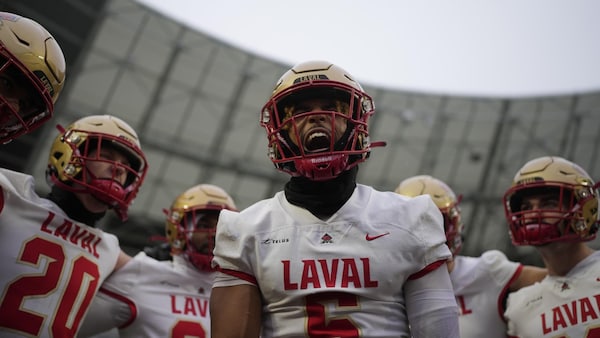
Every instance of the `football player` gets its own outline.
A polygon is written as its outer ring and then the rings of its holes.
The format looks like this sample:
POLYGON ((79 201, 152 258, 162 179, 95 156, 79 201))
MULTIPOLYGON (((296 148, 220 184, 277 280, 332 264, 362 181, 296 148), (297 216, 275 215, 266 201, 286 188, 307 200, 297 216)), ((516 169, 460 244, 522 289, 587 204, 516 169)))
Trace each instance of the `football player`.
POLYGON ((369 142, 368 119, 375 111, 373 100, 350 74, 338 66, 325 61, 310 61, 296 65, 281 77, 261 113, 261 124, 267 131, 269 155, 276 168, 291 175, 289 182, 272 198, 258 202, 238 213, 223 211, 220 216, 213 261, 219 270, 211 296, 212 337, 298 337, 458 337, 457 308, 445 262, 452 255, 446 246, 441 214, 429 197, 407 198, 391 192, 381 192, 356 182, 358 164, 367 159, 374 144, 369 142))
POLYGON ((46 199, 35 194, 34 180, 32 176, 0 168, 0 230, 2 237, 0 252, 3 258, 0 280, 0 337, 75 337, 82 320, 100 285, 110 273, 124 263, 117 237, 95 228, 95 224, 111 208, 123 219, 127 219, 127 211, 145 177, 147 165, 135 131, 121 119, 106 114, 81 118, 64 129, 59 126, 60 133, 51 145, 46 176, 52 187, 46 199))
POLYGON ((530 160, 516 173, 512 185, 504 195, 505 213, 513 243, 517 245, 530 245, 536 248, 548 270, 548 276, 540 282, 510 294, 505 315, 508 321, 508 332, 510 337, 600 337, 600 252, 592 249, 585 243, 594 239, 598 230, 598 186, 586 171, 576 164, 561 157, 547 156, 530 160))
POLYGON ((462 247, 463 239, 462 233, 464 228, 459 204, 461 197, 457 197, 453 190, 441 180, 428 175, 418 175, 403 180, 396 189, 396 193, 412 197, 425 194, 430 196, 443 215, 447 243, 453 255, 453 259, 448 261, 448 267, 455 295, 460 312, 459 321, 460 334, 462 338, 480 337, 495 338, 505 338, 507 329, 503 315, 507 294, 543 279, 547 273, 545 269, 509 261, 503 253, 497 250, 490 250, 485 252, 479 257, 471 257, 459 255, 462 247))
POLYGON ((115 327, 119 329, 119 337, 210 337, 209 300, 214 274, 211 264, 217 220, 222 209, 237 210, 234 201, 221 187, 208 184, 200 184, 187 190, 176 198, 167 214, 166 225, 166 236, 170 245, 172 260, 159 261, 141 252, 132 258, 128 259, 127 263, 104 282, 82 326, 80 333, 81 337, 99 333, 115 327))
POLYGON ((64 85, 66 64, 61 48, 49 32, 35 21, 18 15, 6 12, 0 12, 0 144, 8 142, 20 135, 32 131, 52 117, 54 105, 64 85))

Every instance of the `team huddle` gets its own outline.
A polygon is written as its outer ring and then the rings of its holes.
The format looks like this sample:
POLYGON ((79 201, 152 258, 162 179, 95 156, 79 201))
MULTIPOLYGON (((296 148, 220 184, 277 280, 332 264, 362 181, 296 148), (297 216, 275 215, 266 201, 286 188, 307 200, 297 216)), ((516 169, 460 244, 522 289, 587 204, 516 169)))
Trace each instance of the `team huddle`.
MULTIPOLYGON (((89 337, 116 329, 120 337, 497 337, 600 337, 600 253, 585 243, 595 239, 598 229, 598 185, 580 165, 555 155, 531 159, 519 169, 503 197, 507 229, 515 246, 535 246, 545 267, 530 266, 509 260, 500 250, 488 250, 478 257, 461 256, 465 223, 460 210, 461 197, 444 182, 426 174, 406 178, 393 190, 383 192, 357 182, 359 165, 368 159, 372 148, 386 144, 370 141, 369 119, 375 112, 375 102, 346 70, 323 60, 297 64, 281 76, 260 113, 260 124, 267 133, 269 158, 277 169, 291 176, 281 191, 240 211, 224 189, 208 183, 192 185, 175 198, 165 215, 165 234, 168 244, 168 259, 157 259, 143 252, 131 257, 120 249, 118 237, 95 226, 111 209, 122 221, 143 184, 149 165, 136 132, 124 119, 109 115, 89 115, 59 129, 50 147, 46 177, 52 191, 46 196, 37 195, 33 176, 0 167, 0 230, 4 243, 0 249, 3 259, 0 277, 0 337, 89 337)), ((66 78, 66 63, 60 47, 48 31, 32 19, 0 11, 0 146, 49 122, 66 78)))

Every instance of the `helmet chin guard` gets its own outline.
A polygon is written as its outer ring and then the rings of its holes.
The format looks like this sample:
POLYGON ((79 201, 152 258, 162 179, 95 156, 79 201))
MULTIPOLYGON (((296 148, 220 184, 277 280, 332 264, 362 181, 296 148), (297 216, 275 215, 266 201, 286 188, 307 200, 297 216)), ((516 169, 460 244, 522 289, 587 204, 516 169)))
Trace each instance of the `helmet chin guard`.
POLYGON ((128 195, 132 190, 132 186, 124 188, 118 183, 112 180, 94 178, 89 181, 89 185, 94 189, 90 192, 95 198, 111 206, 122 220, 126 220, 127 218, 128 205, 120 204, 118 201, 126 200, 128 195))
POLYGON ((538 223, 534 224, 533 223, 517 227, 510 232, 511 238, 514 243, 521 243, 529 245, 543 245, 554 241, 553 239, 559 238, 562 236, 560 232, 557 224, 538 223))
POLYGON ((202 254, 188 250, 187 249, 184 255, 193 266, 202 271, 216 271, 211 265, 213 256, 212 254, 202 254))
POLYGON ((295 170, 295 176, 303 176, 315 181, 329 180, 338 176, 342 172, 349 169, 348 162, 348 155, 344 154, 331 154, 333 155, 328 155, 317 157, 302 158, 294 160, 295 170))

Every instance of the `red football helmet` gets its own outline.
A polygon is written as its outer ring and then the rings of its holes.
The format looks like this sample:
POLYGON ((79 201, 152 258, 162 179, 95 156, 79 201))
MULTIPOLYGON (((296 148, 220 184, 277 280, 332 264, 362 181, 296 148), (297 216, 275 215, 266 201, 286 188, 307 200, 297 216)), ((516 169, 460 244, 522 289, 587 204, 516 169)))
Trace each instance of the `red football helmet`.
POLYGON ((49 32, 36 22, 30 19, 6 12, 0 12, 0 144, 8 142, 20 135, 32 131, 51 118, 55 103, 64 85, 66 64, 61 48, 49 32))
POLYGON ((320 61, 312 61, 299 64, 288 71, 279 79, 270 98, 262 110, 260 124, 267 130, 269 155, 276 168, 295 176, 303 176, 316 181, 327 180, 337 177, 340 173, 349 169, 368 158, 372 146, 382 145, 369 143, 368 119, 375 112, 373 100, 365 93, 360 85, 343 69, 328 62, 320 61), (322 119, 325 126, 318 132, 302 137, 299 125, 300 121, 311 118, 322 119), (310 99, 322 99, 334 102, 329 106, 319 111, 304 111, 302 105, 310 99), (335 136, 336 132, 340 134, 339 138, 335 136))
POLYGON ((541 245, 552 242, 563 241, 588 241, 595 238, 598 227, 598 186, 580 166, 560 157, 551 157, 547 156, 531 160, 520 169, 514 177, 512 185, 504 195, 504 206, 512 240, 515 245, 541 245), (533 197, 548 200, 538 208, 533 208, 528 205, 528 201, 533 197))
POLYGON ((441 212, 444 219, 444 228, 447 240, 447 244, 453 255, 457 255, 460 251, 462 247, 462 235, 464 227, 461 216, 461 210, 459 206, 462 196, 456 197, 455 193, 443 181, 427 175, 420 175, 403 180, 396 189, 395 192, 402 195, 413 197, 428 194, 441 212))
POLYGON ((144 180, 148 166, 136 133, 127 123, 117 117, 106 115, 98 115, 81 118, 64 129, 60 128, 61 132, 55 139, 51 148, 46 175, 48 182, 58 186, 62 189, 78 193, 89 193, 99 200, 111 206, 122 220, 126 220, 128 208, 136 196, 139 189, 144 180), (86 161, 110 162, 113 166, 113 179, 97 178, 86 168, 86 161), (100 157, 101 151, 105 146, 117 149, 129 159, 129 165, 100 157), (117 170, 124 170, 127 174, 127 179, 123 186, 116 181, 117 170))
POLYGON ((206 271, 212 270, 211 266, 218 216, 222 209, 237 210, 234 202, 230 196, 220 187, 208 184, 200 184, 187 190, 175 199, 170 209, 164 212, 167 214, 166 227, 166 236, 171 248, 171 255, 184 255, 186 259, 198 269, 206 271))

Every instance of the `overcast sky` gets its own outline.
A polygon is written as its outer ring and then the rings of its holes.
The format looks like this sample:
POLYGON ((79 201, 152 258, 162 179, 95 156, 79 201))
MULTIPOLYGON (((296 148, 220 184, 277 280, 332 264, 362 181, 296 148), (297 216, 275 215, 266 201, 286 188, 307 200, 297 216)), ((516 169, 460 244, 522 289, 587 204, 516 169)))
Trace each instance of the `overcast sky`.
POLYGON ((579 93, 600 90, 600 0, 372 0, 305 0, 297 1, 275 0, 228 0, 212 1, 188 0, 138 0, 192 27, 244 49, 280 62, 292 64, 313 59, 325 59, 337 64, 358 78, 361 83, 405 90, 460 95, 515 97, 579 93))

